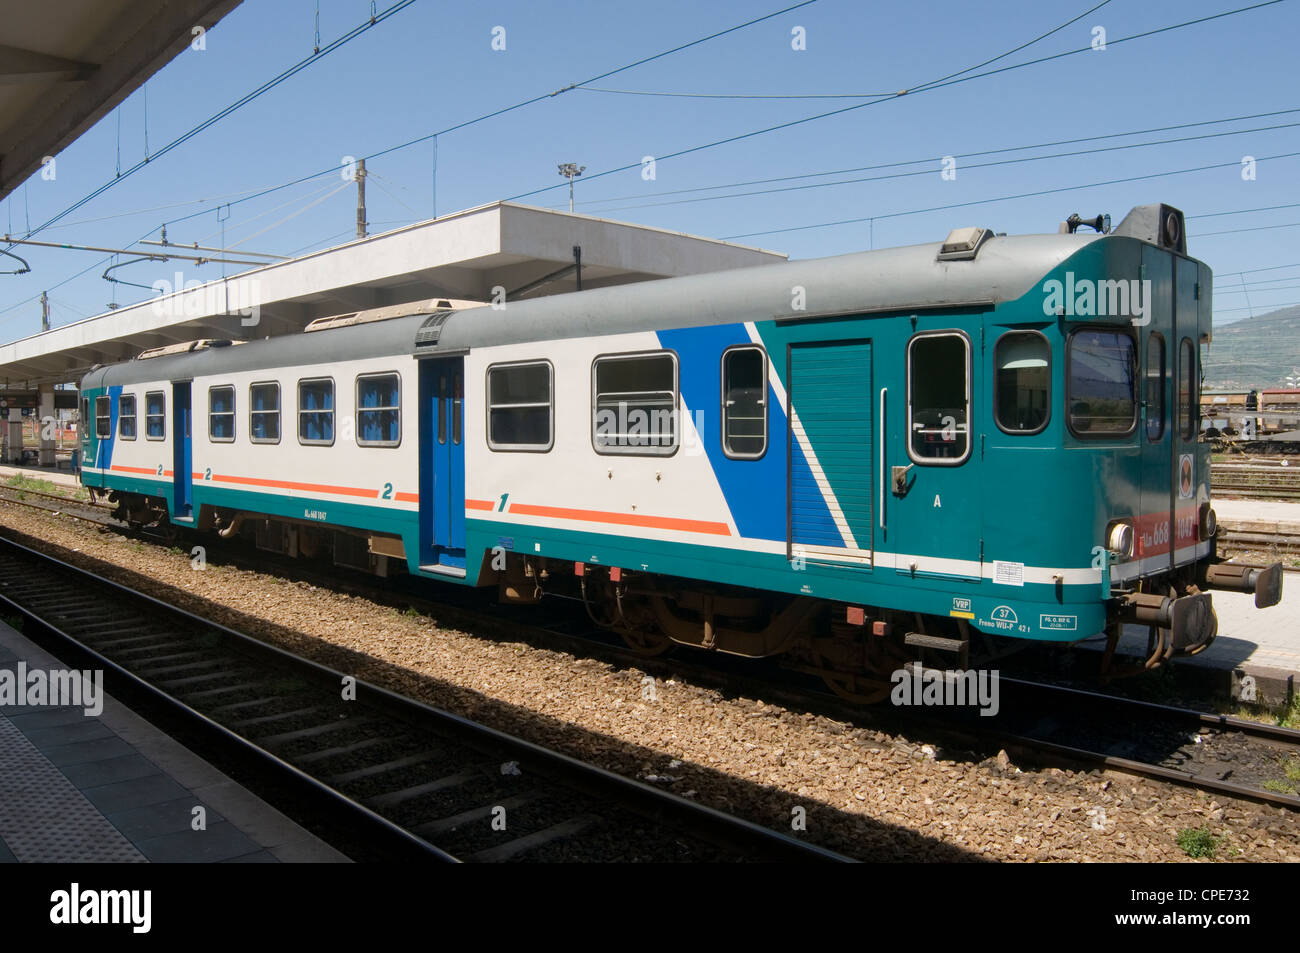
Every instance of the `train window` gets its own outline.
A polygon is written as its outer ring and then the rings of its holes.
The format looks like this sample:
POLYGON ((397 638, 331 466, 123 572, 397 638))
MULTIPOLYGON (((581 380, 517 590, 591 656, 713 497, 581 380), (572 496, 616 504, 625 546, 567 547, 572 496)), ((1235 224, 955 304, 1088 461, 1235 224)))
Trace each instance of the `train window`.
POLYGON ((1178 419, 1182 437, 1188 441, 1197 437, 1198 405, 1194 384, 1195 378, 1196 350, 1190 338, 1183 338, 1180 345, 1180 355, 1178 367, 1178 419))
POLYGON ((235 438, 235 395, 233 386, 218 386, 209 389, 209 439, 213 442, 233 442, 235 438))
POLYGON ((95 421, 96 437, 102 439, 110 437, 111 433, 110 400, 108 396, 95 398, 95 421))
POLYGON ((1041 432, 1046 427, 1050 414, 1050 346, 1046 337, 1035 330, 1003 334, 995 347, 995 417, 1000 428, 1008 433, 1029 434, 1041 432))
POLYGON ((678 440, 677 421, 678 377, 676 356, 671 351, 598 357, 593 363, 593 445, 599 454, 670 455, 676 451, 678 440))
POLYGON ((150 440, 164 440, 166 435, 165 424, 165 396, 163 392, 147 392, 146 397, 146 438, 150 440))
POLYGON ((758 459, 764 455, 767 445, 767 366, 766 353, 761 347, 739 346, 725 350, 722 359, 722 446, 727 457, 742 459, 758 459))
POLYGON ((136 440, 137 434, 136 399, 134 395, 122 394, 119 399, 119 437, 124 440, 136 440))
POLYGON ((487 400, 488 404, 487 439, 489 448, 495 451, 549 451, 553 443, 552 433, 554 408, 553 367, 548 361, 495 365, 487 369, 487 400))
POLYGON ((89 398, 81 398, 81 406, 79 422, 80 429, 82 430, 83 436, 89 432, 88 430, 90 418, 90 411, 89 398))
POLYGON ((357 393, 357 443, 361 446, 397 447, 401 442, 400 393, 400 376, 395 373, 359 376, 356 381, 357 393))
POLYGON ((942 465, 956 465, 963 462, 970 453, 969 428, 970 387, 971 376, 969 343, 964 335, 957 332, 924 333, 913 337, 908 346, 908 382, 909 456, 917 462, 942 465))
POLYGON ((452 438, 453 444, 458 445, 462 443, 463 401, 463 380, 461 374, 456 373, 453 380, 452 407, 452 438))
POLYGON ((1146 361, 1146 430, 1148 439, 1153 442, 1161 440, 1165 430, 1165 387, 1166 365, 1165 344, 1163 336, 1153 332, 1148 339, 1146 361))
POLYGON ((445 369, 438 374, 437 424, 437 441, 440 445, 447 443, 447 415, 446 411, 448 394, 448 379, 445 369))
POLYGON ((1067 381, 1068 421, 1072 432, 1081 437, 1110 437, 1130 434, 1135 427, 1137 400, 1136 348, 1132 337, 1121 331, 1101 329, 1081 329, 1072 333, 1067 344, 1067 381))
POLYGON ((249 400, 250 412, 250 439, 252 443, 278 444, 280 440, 280 386, 276 381, 250 384, 249 400))
POLYGON ((332 445, 334 441, 334 382, 331 378, 302 380, 298 381, 298 439, 301 444, 312 445, 332 445))

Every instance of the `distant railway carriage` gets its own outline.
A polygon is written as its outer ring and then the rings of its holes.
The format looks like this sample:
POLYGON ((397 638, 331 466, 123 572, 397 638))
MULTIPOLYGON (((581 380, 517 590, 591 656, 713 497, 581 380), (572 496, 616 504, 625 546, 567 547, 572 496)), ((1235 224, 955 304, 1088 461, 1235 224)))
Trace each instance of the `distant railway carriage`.
POLYGON ((1208 588, 1254 589, 1260 607, 1279 601, 1281 570, 1228 567, 1216 562, 1208 448, 1199 444, 1198 345, 1211 336, 1211 270, 1185 255, 1181 213, 1166 206, 1139 206, 1110 234, 995 235, 984 229, 958 229, 945 242, 671 279, 490 306, 354 317, 338 326, 232 346, 211 342, 95 369, 83 379, 83 483, 116 501, 126 519, 255 537, 261 546, 383 572, 401 571, 450 584, 497 587, 503 599, 532 603, 547 593, 584 599, 593 616, 648 653, 681 643, 750 656, 784 653, 853 697, 878 696, 888 674, 910 658, 966 664, 1020 640, 1070 642, 1134 622, 1150 625, 1152 662, 1205 647, 1217 632, 1208 588))

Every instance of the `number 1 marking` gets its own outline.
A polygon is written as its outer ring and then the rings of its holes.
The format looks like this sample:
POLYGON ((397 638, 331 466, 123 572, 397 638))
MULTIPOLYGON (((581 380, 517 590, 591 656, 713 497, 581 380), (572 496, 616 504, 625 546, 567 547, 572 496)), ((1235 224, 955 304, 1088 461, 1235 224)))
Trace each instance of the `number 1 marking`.
POLYGON ((507 500, 509 495, 510 494, 506 493, 501 495, 500 499, 500 503, 497 509, 498 512, 505 512, 506 510, 507 500))

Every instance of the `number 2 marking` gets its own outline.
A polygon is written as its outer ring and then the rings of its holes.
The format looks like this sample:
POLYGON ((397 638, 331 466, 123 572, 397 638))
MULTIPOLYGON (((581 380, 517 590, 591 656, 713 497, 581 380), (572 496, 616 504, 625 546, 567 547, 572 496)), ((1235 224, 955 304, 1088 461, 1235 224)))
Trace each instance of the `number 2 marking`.
POLYGON ((384 500, 388 500, 392 499, 393 487, 392 483, 385 483, 383 492, 381 498, 384 500))
POLYGON ((157 467, 156 475, 160 477, 163 476, 163 465, 160 463, 157 467))
POLYGON ((206 481, 210 481, 212 478, 212 472, 210 467, 206 468, 203 479, 206 481))
POLYGON ((498 512, 505 512, 506 510, 507 500, 509 495, 510 494, 506 493, 501 495, 500 499, 500 503, 497 509, 498 512))

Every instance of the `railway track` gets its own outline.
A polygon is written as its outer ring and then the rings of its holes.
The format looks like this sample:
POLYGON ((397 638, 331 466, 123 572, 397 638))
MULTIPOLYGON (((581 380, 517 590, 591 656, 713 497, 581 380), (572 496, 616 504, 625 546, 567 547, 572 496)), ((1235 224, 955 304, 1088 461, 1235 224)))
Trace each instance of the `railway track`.
MULTIPOLYGON (((745 672, 744 666, 723 657, 688 662, 678 658, 647 658, 613 643, 584 623, 582 613, 480 605, 473 592, 435 600, 395 586, 403 577, 388 580, 386 590, 371 585, 363 575, 352 579, 315 572, 297 563, 258 553, 257 563, 272 562, 274 570, 320 586, 341 589, 387 604, 411 605, 447 624, 486 635, 500 635, 644 670, 665 677, 687 677, 702 684, 789 704, 859 724, 869 721, 878 729, 895 732, 902 728, 931 740, 979 751, 1011 750, 1028 759, 1088 768, 1108 768, 1165 782, 1295 810, 1300 808, 1300 796, 1264 788, 1266 770, 1293 758, 1300 767, 1300 732, 1243 719, 1003 675, 1002 715, 996 718, 965 717, 962 711, 945 710, 939 718, 914 709, 857 708, 794 677, 787 683, 774 683, 745 672), (1132 725, 1143 725, 1143 731, 1134 736, 1132 725)), ((230 545, 230 554, 249 569, 247 556, 230 545)))
POLYGON ((306 660, 14 542, 0 539, 0 601, 106 673, 114 683, 144 694, 213 743, 232 748, 280 785, 309 794, 334 817, 373 840, 380 855, 451 861, 566 860, 838 861, 847 859, 790 835, 745 821, 371 685, 306 660))
POLYGON ((1290 784, 1291 792, 1273 789, 1282 785, 1277 777, 1289 763, 1292 771, 1300 771, 1300 731, 1255 721, 1068 686, 1003 676, 1001 702, 1006 715, 990 728, 1001 743, 1044 756, 1084 763, 1295 811, 1300 809, 1300 782, 1290 784), (1142 732, 1134 733, 1133 725, 1142 725, 1142 732))
POLYGON ((1300 499, 1300 466, 1284 466, 1289 460, 1272 463, 1255 462, 1245 463, 1216 463, 1212 465, 1212 483, 1215 495, 1252 499, 1300 499))

